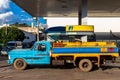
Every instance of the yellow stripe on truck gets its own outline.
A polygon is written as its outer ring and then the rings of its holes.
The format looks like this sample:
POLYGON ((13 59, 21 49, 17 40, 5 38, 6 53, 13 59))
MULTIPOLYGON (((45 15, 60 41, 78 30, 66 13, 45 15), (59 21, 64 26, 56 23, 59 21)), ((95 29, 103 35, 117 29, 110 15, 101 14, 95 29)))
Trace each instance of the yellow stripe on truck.
POLYGON ((74 56, 74 60, 78 57, 99 57, 103 55, 108 56, 117 57, 115 58, 119 57, 119 54, 117 53, 90 53, 92 54, 88 53, 81 53, 71 54, 73 53, 67 54, 63 53, 63 54, 58 53, 54 54, 53 52, 52 57, 58 58, 56 57, 63 56, 74 56))

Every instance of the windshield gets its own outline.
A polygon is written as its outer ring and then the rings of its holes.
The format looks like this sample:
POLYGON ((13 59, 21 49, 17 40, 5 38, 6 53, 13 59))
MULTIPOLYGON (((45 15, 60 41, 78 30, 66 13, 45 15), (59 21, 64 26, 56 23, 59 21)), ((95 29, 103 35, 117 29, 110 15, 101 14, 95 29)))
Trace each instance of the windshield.
MULTIPOLYGON (((82 39, 80 38, 86 35, 48 35, 47 38, 49 41, 59 41, 57 40, 66 41, 75 41, 75 39, 82 39)), ((95 41, 95 36, 93 35, 87 35, 87 41, 95 41)))

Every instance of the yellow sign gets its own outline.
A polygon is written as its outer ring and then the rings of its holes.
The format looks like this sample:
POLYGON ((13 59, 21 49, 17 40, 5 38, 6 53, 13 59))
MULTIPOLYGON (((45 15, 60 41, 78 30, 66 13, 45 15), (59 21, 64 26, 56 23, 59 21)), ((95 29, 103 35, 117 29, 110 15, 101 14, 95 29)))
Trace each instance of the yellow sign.
POLYGON ((94 26, 90 25, 67 25, 66 27, 66 31, 71 32, 77 32, 75 31, 80 32, 86 32, 84 31, 90 32, 94 32, 94 26))

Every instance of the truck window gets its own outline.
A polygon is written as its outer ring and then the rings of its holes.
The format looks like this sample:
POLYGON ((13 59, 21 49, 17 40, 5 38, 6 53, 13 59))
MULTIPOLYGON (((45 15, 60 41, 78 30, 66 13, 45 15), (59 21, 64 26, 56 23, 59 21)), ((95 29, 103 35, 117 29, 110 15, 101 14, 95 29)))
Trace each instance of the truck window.
POLYGON ((38 44, 35 49, 35 50, 42 51, 46 51, 46 45, 44 44, 38 44))

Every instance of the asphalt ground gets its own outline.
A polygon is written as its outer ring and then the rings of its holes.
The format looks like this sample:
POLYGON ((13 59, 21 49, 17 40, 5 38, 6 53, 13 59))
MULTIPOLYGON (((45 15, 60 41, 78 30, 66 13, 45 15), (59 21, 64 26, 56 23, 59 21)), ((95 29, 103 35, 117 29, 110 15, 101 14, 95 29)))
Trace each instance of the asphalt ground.
POLYGON ((23 71, 21 71, 15 70, 13 66, 8 64, 6 60, 7 60, 7 57, 0 57, 0 80, 120 80, 120 69, 117 67, 104 67, 100 69, 94 69, 93 71, 89 72, 83 72, 81 71, 77 68, 70 66, 72 67, 66 67, 68 68, 60 66, 58 68, 58 66, 50 68, 52 67, 48 66, 31 66, 25 70, 23 71))

